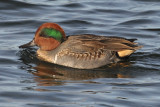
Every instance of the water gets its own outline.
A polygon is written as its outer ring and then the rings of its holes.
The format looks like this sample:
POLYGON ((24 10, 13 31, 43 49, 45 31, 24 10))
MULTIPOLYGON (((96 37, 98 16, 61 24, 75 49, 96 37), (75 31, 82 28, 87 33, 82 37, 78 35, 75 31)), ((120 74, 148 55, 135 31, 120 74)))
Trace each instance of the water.
POLYGON ((31 0, 1 0, 0 3, 0 107, 128 107, 159 107, 160 105, 160 61, 160 1, 158 0, 80 0, 37 0, 39 1, 31 0), (67 35, 87 33, 103 35, 126 37, 127 38, 137 38, 139 43, 144 46, 141 50, 136 51, 129 60, 124 62, 107 66, 93 70, 78 70, 59 66, 40 61, 34 56, 35 52, 35 49, 28 49, 22 50, 17 47, 33 39, 32 38, 37 28, 44 22, 55 22, 63 27, 67 35))

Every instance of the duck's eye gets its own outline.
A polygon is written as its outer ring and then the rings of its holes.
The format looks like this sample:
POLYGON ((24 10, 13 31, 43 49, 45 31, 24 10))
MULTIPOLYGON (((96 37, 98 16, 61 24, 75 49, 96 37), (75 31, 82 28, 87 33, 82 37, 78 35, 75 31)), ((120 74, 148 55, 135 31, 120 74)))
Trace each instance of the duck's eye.
POLYGON ((57 40, 60 41, 62 40, 62 36, 61 32, 52 28, 45 28, 41 30, 40 35, 40 36, 45 37, 52 37, 57 40))

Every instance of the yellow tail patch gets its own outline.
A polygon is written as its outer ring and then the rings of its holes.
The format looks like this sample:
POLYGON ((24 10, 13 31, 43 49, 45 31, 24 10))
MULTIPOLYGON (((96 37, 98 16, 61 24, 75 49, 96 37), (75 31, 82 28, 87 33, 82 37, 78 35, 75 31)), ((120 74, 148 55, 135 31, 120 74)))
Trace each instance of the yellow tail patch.
POLYGON ((122 51, 118 51, 119 58, 120 57, 125 57, 130 55, 136 50, 124 50, 122 51))

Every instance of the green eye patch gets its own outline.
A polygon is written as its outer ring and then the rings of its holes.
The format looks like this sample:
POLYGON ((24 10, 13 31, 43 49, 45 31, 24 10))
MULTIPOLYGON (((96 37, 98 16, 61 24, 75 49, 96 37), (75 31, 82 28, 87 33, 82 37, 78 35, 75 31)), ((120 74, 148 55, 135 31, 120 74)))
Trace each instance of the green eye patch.
POLYGON ((45 28, 41 30, 40 35, 40 36, 47 37, 52 37, 60 42, 61 42, 62 38, 62 36, 61 32, 52 28, 45 28))

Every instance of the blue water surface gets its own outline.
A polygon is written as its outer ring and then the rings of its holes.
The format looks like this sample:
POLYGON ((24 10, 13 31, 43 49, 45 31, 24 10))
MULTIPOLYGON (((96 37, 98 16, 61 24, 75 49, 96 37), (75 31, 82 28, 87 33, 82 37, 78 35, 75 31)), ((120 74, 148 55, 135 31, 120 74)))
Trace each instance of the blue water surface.
POLYGON ((160 107, 160 101, 160 48, 160 0, 78 0, 1 0, 0 3, 0 106, 3 107, 160 107), (110 36, 118 36, 128 38, 137 38, 140 45, 144 47, 134 53, 129 60, 115 64, 108 65, 104 67, 92 70, 78 70, 47 63, 39 60, 35 57, 35 48, 29 49, 19 49, 18 46, 31 41, 34 36, 35 32, 40 25, 46 22, 53 22, 58 24, 63 28, 67 35, 80 34, 85 33, 110 36))

